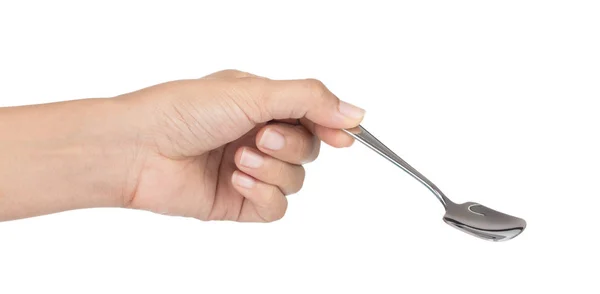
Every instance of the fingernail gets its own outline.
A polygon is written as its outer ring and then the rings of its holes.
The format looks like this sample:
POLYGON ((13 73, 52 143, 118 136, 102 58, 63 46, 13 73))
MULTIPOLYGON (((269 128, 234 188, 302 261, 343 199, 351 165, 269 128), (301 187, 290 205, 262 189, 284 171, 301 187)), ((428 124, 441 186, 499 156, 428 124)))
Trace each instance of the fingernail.
POLYGON ((285 144, 285 138, 279 133, 278 132, 271 129, 267 129, 263 134, 258 144, 265 148, 273 150, 279 150, 283 148, 285 144))
POLYGON ((338 105, 340 113, 346 116, 355 119, 359 119, 363 117, 365 113, 365 110, 346 102, 342 101, 340 101, 339 106, 338 105))
POLYGON ((244 149, 241 155, 240 164, 246 167, 251 168, 258 168, 262 166, 264 160, 262 156, 259 155, 254 152, 244 149))
POLYGON ((233 176, 233 181, 235 184, 240 186, 244 188, 253 188, 256 184, 255 180, 248 176, 240 173, 236 171, 233 176))

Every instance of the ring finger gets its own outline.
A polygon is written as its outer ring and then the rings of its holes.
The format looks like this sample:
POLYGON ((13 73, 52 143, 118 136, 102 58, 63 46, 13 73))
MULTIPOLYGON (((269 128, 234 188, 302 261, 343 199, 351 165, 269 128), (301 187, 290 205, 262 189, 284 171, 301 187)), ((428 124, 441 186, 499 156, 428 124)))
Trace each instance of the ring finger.
POLYGON ((235 164, 241 171, 263 182, 279 187, 283 194, 286 195, 297 193, 302 187, 305 176, 305 172, 304 167, 286 162, 272 157, 256 149, 248 147, 240 147, 235 154, 235 164))

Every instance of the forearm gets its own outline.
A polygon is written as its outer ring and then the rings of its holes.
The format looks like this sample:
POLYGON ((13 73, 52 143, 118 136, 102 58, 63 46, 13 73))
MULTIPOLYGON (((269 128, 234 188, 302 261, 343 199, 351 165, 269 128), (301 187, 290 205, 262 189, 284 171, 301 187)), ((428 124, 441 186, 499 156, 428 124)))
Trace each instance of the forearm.
POLYGON ((136 154, 134 130, 122 128, 122 118, 126 116, 127 109, 108 99, 90 99, 49 104, 8 108, 0 108, 0 221, 16 219, 81 208, 102 207, 121 207, 128 193, 132 193, 135 183, 128 183, 134 178, 136 154))

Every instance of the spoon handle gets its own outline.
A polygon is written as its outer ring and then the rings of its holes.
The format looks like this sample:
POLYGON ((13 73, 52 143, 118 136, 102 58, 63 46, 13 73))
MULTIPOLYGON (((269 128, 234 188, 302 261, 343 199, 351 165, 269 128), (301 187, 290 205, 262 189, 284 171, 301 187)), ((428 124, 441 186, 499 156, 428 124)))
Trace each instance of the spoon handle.
POLYGON ((428 188, 438 199, 445 207, 447 202, 449 202, 448 198, 429 180, 386 146, 363 127, 360 125, 351 129, 342 130, 360 142, 370 148, 402 169, 414 178, 416 179, 428 188))

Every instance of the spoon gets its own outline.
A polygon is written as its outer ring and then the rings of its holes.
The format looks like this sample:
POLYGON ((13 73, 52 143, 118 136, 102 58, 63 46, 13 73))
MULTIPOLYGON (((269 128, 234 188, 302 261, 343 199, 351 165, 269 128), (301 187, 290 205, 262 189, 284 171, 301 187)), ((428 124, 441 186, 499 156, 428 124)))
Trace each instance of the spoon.
POLYGON ((514 238, 524 231, 526 224, 525 220, 492 209, 475 202, 468 202, 460 204, 455 203, 445 196, 440 189, 424 176, 398 156, 360 125, 354 128, 342 130, 373 150, 399 167, 423 184, 435 195, 445 208, 446 212, 443 218, 444 222, 457 229, 471 235, 485 240, 494 241, 506 241, 514 238))

